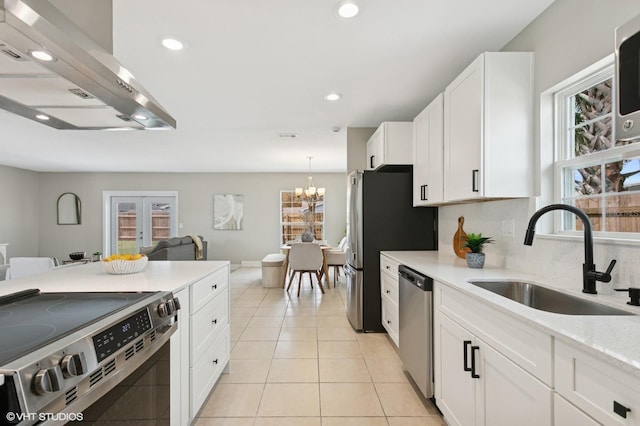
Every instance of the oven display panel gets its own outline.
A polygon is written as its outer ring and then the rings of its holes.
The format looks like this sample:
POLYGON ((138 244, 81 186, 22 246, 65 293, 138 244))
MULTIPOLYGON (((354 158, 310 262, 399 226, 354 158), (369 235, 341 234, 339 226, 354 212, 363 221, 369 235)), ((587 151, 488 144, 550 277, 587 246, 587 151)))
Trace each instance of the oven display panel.
POLYGON ((100 362, 116 352, 151 328, 151 321, 148 309, 144 309, 113 326, 92 337, 98 362, 100 362))

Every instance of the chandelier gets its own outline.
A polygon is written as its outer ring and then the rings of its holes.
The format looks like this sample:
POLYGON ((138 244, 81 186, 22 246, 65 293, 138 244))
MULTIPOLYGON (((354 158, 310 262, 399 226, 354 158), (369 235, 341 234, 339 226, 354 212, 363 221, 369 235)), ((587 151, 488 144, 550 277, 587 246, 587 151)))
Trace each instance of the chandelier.
POLYGON ((325 188, 321 187, 321 188, 316 187, 314 183, 311 174, 311 161, 313 157, 309 156, 307 158, 309 162, 309 172, 307 178, 307 183, 304 189, 299 187, 295 188, 295 197, 313 203, 323 200, 325 192, 325 188))

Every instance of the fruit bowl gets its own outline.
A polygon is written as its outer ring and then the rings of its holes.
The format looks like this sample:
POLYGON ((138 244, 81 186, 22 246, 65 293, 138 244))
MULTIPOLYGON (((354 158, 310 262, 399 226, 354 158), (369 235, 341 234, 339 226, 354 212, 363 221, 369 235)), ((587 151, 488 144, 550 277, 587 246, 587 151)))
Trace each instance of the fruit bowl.
POLYGON ((113 255, 103 260, 103 266, 106 272, 117 275, 128 274, 132 274, 140 272, 145 268, 148 262, 148 257, 144 255, 113 255))
POLYGON ((70 253, 69 254, 69 258, 72 260, 76 261, 81 260, 85 258, 86 254, 85 252, 72 252, 70 253))

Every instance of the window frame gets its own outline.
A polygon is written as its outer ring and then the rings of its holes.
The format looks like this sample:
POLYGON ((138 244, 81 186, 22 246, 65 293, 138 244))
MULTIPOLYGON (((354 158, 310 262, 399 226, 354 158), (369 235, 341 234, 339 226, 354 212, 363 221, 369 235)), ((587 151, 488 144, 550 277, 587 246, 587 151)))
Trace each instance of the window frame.
MULTIPOLYGON (((285 244, 287 240, 284 239, 283 229, 285 225, 291 224, 295 224, 299 222, 284 222, 283 219, 284 214, 283 209, 283 193, 290 193, 294 198, 295 189, 285 189, 279 191, 279 218, 280 226, 279 231, 280 245, 285 244)), ((319 221, 314 222, 314 226, 318 227, 319 225, 321 228, 321 240, 325 240, 326 220, 326 191, 324 195, 323 195, 321 203, 323 207, 322 221, 318 222, 319 221)))
MULTIPOLYGON (((573 142, 570 137, 570 127, 574 127, 572 121, 573 111, 569 101, 572 96, 610 78, 612 79, 612 101, 613 105, 611 113, 612 141, 615 141, 615 104, 616 106, 614 55, 610 55, 541 93, 540 107, 541 127, 541 144, 540 163, 542 169, 540 179, 542 188, 540 200, 540 204, 545 204, 544 199, 556 203, 562 203, 565 198, 573 198, 573 194, 564 193, 566 183, 563 174, 563 168, 584 166, 595 163, 606 164, 612 161, 617 161, 633 156, 640 156, 640 144, 636 143, 615 147, 576 157, 573 151, 573 142), (550 156, 544 152, 548 149, 554 154, 550 156), (545 172, 544 167, 549 165, 549 170, 545 172)), ((550 233, 549 237, 574 238, 582 236, 583 230, 566 229, 575 225, 575 216, 559 212, 554 215, 552 221, 543 225, 544 232, 550 233)), ((640 244, 640 232, 625 232, 593 231, 594 238, 614 242, 628 242, 640 244)), ((606 192, 593 196, 601 199, 606 198, 606 192)))

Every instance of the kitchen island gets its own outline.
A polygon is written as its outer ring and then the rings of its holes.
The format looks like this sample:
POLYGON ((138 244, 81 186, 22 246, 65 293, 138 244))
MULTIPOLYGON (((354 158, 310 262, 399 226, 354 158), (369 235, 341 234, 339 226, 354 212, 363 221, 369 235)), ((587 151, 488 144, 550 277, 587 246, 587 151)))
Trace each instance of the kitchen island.
POLYGON ((171 425, 189 425, 205 401, 220 375, 228 365, 230 350, 229 311, 230 296, 229 281, 230 268, 228 261, 161 261, 148 263, 143 272, 126 275, 111 275, 104 270, 102 262, 60 267, 46 273, 3 282, 0 288, 0 296, 28 289, 38 289, 42 292, 144 292, 171 291, 179 300, 182 308, 177 312, 178 328, 170 340, 170 371, 171 425))
POLYGON ((640 424, 640 307, 626 305, 628 298, 624 293, 588 295, 581 292, 581 283, 576 283, 575 290, 560 290, 575 296, 631 312, 636 315, 611 316, 568 315, 536 310, 474 285, 468 281, 525 281, 553 288, 553 279, 548 276, 527 274, 501 268, 469 269, 464 260, 443 252, 411 251, 390 251, 381 253, 434 279, 434 362, 436 401, 450 424, 465 424, 479 420, 488 424, 500 424, 507 418, 520 424, 640 424), (469 401, 475 401, 475 409, 469 409, 469 401))

